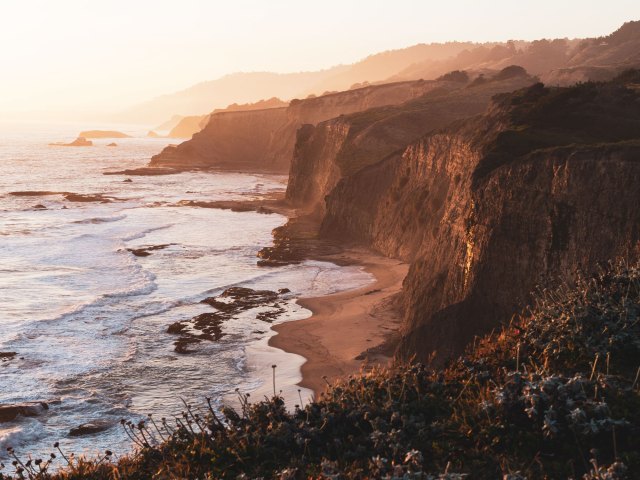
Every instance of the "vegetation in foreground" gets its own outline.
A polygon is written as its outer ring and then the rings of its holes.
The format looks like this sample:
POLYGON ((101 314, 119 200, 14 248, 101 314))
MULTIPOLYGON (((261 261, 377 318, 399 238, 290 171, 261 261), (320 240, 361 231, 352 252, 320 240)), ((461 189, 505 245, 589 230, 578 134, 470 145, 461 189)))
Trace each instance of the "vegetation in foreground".
POLYGON ((273 478, 284 479, 313 478, 342 479, 360 478, 419 479, 503 478, 508 480, 545 478, 624 479, 640 478, 640 267, 616 263, 593 278, 579 280, 576 287, 541 292, 535 307, 500 332, 477 340, 468 353, 437 372, 416 364, 351 377, 330 387, 320 400, 287 412, 281 398, 250 404, 248 395, 240 395, 242 410, 200 413, 187 405, 182 417, 169 424, 166 420, 123 424, 137 446, 137 454, 111 461, 111 451, 98 460, 71 459, 61 454, 45 461, 14 459, 14 473, 0 473, 0 478, 67 479, 273 478), (56 473, 48 473, 55 460, 69 464, 56 473))

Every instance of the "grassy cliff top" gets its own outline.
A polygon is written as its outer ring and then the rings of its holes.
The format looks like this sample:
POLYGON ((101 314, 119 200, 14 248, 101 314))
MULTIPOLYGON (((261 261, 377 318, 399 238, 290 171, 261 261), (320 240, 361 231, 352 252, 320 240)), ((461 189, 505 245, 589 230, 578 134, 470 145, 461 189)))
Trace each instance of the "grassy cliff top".
POLYGON ((476 170, 474 177, 478 180, 496 168, 537 150, 559 146, 607 144, 640 139, 640 70, 628 70, 609 82, 588 82, 569 87, 546 87, 540 83, 512 93, 496 95, 487 128, 501 125, 486 145, 485 157, 476 170))

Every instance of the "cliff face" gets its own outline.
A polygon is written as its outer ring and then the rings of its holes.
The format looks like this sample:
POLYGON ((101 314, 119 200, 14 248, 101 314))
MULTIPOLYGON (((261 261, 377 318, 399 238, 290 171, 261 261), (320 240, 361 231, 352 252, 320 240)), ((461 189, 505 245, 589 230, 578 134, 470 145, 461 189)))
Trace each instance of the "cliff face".
POLYGON ((315 124, 321 121, 378 106, 402 103, 417 97, 439 86, 438 82, 415 81, 372 86, 303 100, 292 101, 289 107, 260 110, 213 113, 206 127, 190 140, 175 147, 168 147, 152 158, 150 165, 179 168, 216 168, 238 170, 265 171, 283 173, 288 172, 298 129, 302 124, 315 124))
POLYGON ((366 166, 376 163, 433 130, 444 127, 453 121, 482 113, 489 104, 491 97, 499 93, 512 91, 534 83, 534 78, 517 68, 515 74, 499 80, 492 80, 479 84, 471 84, 467 82, 441 81, 438 88, 404 104, 377 108, 332 119, 321 123, 316 126, 307 125, 299 131, 292 162, 286 198, 294 205, 319 215, 324 213, 324 197, 331 192, 341 178, 352 174, 366 166))
POLYGON ((403 358, 427 359, 434 352, 438 361, 460 351, 475 336, 505 323, 530 300, 529 294, 544 280, 559 279, 570 280, 577 269, 592 270, 600 263, 620 255, 630 259, 638 258, 640 233, 640 97, 636 90, 617 84, 608 84, 549 90, 539 85, 497 99, 486 115, 467 120, 417 141, 405 150, 342 179, 328 197, 321 235, 366 244, 388 255, 400 257, 412 262, 403 290, 404 311, 403 338, 398 354, 403 358))
POLYGON ((168 136, 172 138, 191 138, 196 133, 203 129, 208 121, 209 117, 208 115, 203 115, 201 116, 187 116, 180 119, 174 127, 170 129, 168 136))

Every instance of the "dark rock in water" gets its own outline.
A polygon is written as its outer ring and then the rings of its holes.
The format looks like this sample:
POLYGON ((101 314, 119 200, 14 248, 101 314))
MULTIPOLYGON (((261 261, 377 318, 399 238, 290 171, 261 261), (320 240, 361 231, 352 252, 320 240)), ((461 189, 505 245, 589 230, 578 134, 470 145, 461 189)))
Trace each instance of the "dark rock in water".
POLYGON ((175 322, 168 327, 167 332, 167 333, 174 334, 178 334, 183 333, 183 332, 186 327, 186 325, 180 322, 175 322))
POLYGON ((137 257, 145 257, 151 255, 150 251, 154 251, 164 249, 174 244, 162 244, 160 245, 156 245, 134 249, 135 248, 128 248, 127 250, 137 257))
POLYGON ((40 415, 44 411, 49 409, 48 403, 43 402, 27 402, 27 403, 3 405, 0 405, 0 423, 12 421, 18 416, 31 417, 40 415))
POLYGON ((178 174, 184 172, 181 170, 170 168, 139 167, 141 168, 128 169, 117 171, 103 172, 103 175, 127 175, 148 176, 167 175, 178 174))
MULTIPOLYGON (((174 342, 176 352, 184 354, 194 352, 188 347, 203 340, 212 341, 218 341, 226 335, 221 329, 224 322, 245 311, 258 307, 266 307, 270 309, 256 314, 256 319, 266 322, 271 323, 286 310, 277 302, 279 293, 268 290, 255 290, 243 287, 231 287, 218 296, 206 298, 200 302, 214 307, 218 311, 203 313, 198 315, 189 320, 178 321, 170 325, 167 329, 167 333, 180 335, 179 339, 174 342)), ((280 293, 288 293, 290 289, 281 289, 280 293)))
POLYGON ((232 287, 225 290, 219 297, 210 297, 202 301, 219 310, 226 313, 234 314, 274 301, 278 296, 277 292, 266 290, 255 290, 243 287, 232 287))
MULTIPOLYGON (((29 196, 27 197, 36 196, 45 196, 62 195, 66 201, 81 202, 95 202, 108 203, 117 199, 113 197, 109 197, 99 193, 97 194, 85 194, 61 191, 14 191, 9 193, 9 195, 22 197, 29 196)), ((38 204, 33 208, 46 208, 44 205, 38 204)))
POLYGON ((132 179, 128 178, 127 178, 122 181, 125 183, 132 183, 132 179))
POLYGON ((218 341, 225 335, 222 331, 222 322, 228 318, 218 312, 200 314, 188 321, 176 322, 170 325, 166 333, 182 335, 179 339, 174 342, 176 353, 193 353, 187 348, 191 344, 198 343, 202 340, 214 341, 218 341), (191 332, 186 331, 189 326, 194 330, 191 332))
POLYGON ((107 147, 114 147, 118 146, 117 143, 113 142, 108 144, 107 143, 107 147))
POLYGON ((289 220, 286 224, 273 229, 273 246, 262 248, 257 255, 259 259, 257 265, 263 267, 270 267, 297 264, 312 256, 333 254, 339 252, 341 247, 333 240, 318 237, 318 223, 314 216, 304 215, 289 220))
POLYGON ((282 295, 283 294, 290 293, 291 291, 291 290, 287 288, 283 288, 278 290, 278 294, 282 295))
POLYGON ((43 210, 47 209, 47 207, 41 204, 35 204, 33 208, 37 210, 43 210))
MULTIPOLYGON (((273 214, 274 211, 262 205, 257 201, 220 200, 214 201, 186 200, 182 200, 176 203, 180 206, 207 208, 229 210, 236 212, 254 212, 262 214, 273 214)), ((188 191, 185 193, 197 193, 188 191)))
POLYGON ((85 423, 71 429, 70 428, 69 435, 72 436, 80 436, 89 435, 102 432, 107 430, 116 424, 115 422, 107 420, 96 420, 96 421, 85 423))
POLYGON ((17 354, 17 352, 0 352, 0 361, 7 361, 11 360, 15 358, 17 354))
POLYGON ((211 340, 218 340, 224 336, 221 329, 221 325, 226 318, 215 311, 214 313, 204 313, 197 316, 192 319, 193 328, 202 332, 204 332, 197 337, 211 340))
POLYGON ((102 194, 82 194, 70 192, 61 192, 65 200, 73 202, 93 202, 108 203, 112 202, 112 197, 107 197, 102 194))
POLYGON ((181 354, 185 354, 194 353, 194 350, 188 349, 189 345, 194 344, 200 343, 201 340, 196 338, 184 337, 175 342, 175 352, 181 354))

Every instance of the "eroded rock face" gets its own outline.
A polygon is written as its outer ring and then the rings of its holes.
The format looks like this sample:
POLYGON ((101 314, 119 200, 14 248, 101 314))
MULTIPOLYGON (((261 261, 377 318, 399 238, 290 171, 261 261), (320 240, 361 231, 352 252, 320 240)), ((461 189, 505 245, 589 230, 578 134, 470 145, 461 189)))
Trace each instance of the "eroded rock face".
POLYGON ((417 98, 399 105, 376 108, 335 118, 321 123, 316 126, 306 125, 299 130, 290 171, 290 178, 287 188, 286 198, 292 204, 320 216, 324 214, 324 199, 343 177, 347 177, 400 151, 429 132, 444 127, 454 121, 480 114, 485 111, 494 95, 515 90, 535 83, 535 79, 523 72, 518 75, 507 75, 502 72, 495 74, 496 79, 488 78, 484 83, 477 85, 469 82, 451 81, 438 81, 438 87, 417 98))
POLYGON ((562 280, 570 282, 578 268, 591 273, 600 264, 621 255, 632 262, 640 254, 640 103, 638 91, 616 83, 580 86, 569 89, 547 89, 537 86, 498 99, 486 115, 457 124, 410 145, 406 150, 342 179, 328 196, 321 235, 369 245, 385 254, 413 262, 404 284, 403 299, 405 315, 400 357, 427 360, 433 352, 439 361, 459 352, 476 336, 509 321, 526 304, 537 285, 562 280))

